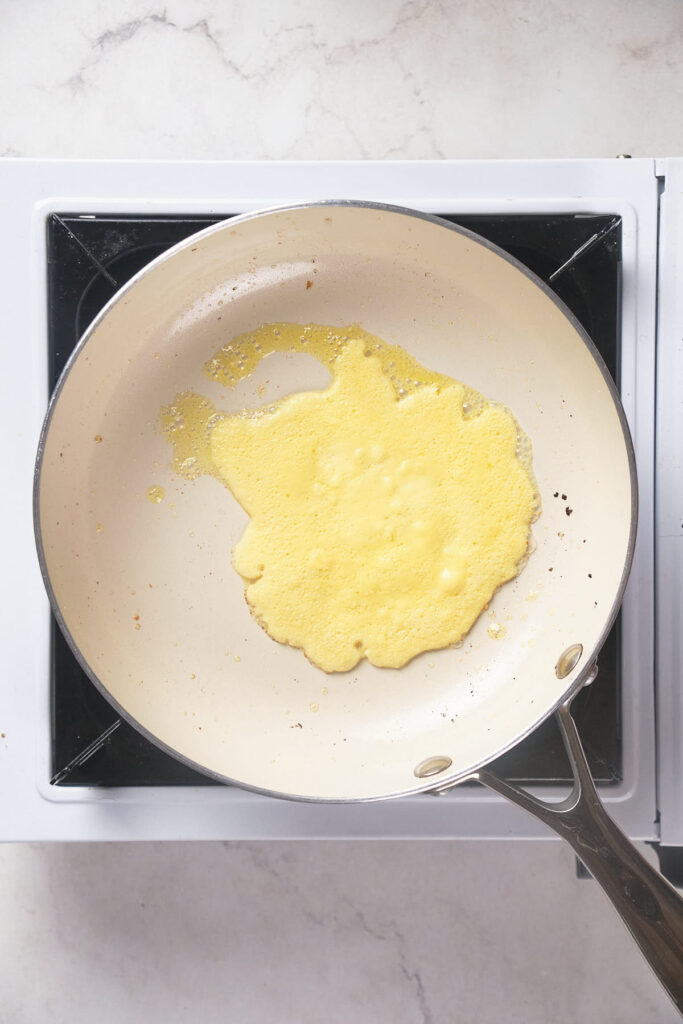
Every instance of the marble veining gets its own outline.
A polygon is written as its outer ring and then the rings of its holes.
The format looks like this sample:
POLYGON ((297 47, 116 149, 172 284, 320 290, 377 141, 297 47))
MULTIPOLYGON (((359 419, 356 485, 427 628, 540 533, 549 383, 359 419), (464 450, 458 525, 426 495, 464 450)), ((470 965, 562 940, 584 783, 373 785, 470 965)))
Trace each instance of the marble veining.
POLYGON ((22 5, 3 4, 0 40, 0 155, 124 158, 315 159, 613 156, 624 151, 637 155, 676 155, 683 147, 683 122, 675 115, 683 98, 683 6, 673 0, 654 0, 646 6, 606 0, 597 5, 584 1, 568 6, 559 0, 513 0, 505 4, 427 0, 384 0, 380 5, 354 0, 268 0, 209 6, 205 0, 123 0, 115 5, 67 0, 57 9, 46 0, 28 0, 22 5))
POLYGON ((86 89, 99 62, 106 57, 108 53, 129 41, 148 26, 159 26, 188 34, 198 33, 211 44, 224 67, 244 81, 254 80, 267 74, 267 68, 260 72, 259 76, 246 74, 235 62, 229 59, 217 38, 212 32, 207 18, 202 18, 188 26, 182 26, 170 19, 165 10, 160 13, 154 13, 122 23, 99 34, 91 43, 92 58, 79 68, 77 72, 64 82, 59 84, 56 88, 65 88, 74 94, 86 89))
POLYGON ((0 888, 5 926, 0 932, 0 1020, 20 1024, 49 1020, 54 1024, 172 1021, 176 1024, 277 1021, 286 1024, 436 1024, 456 1022, 484 1024, 578 1024, 594 1020, 612 1024, 672 1024, 678 1018, 619 921, 593 883, 575 878, 572 853, 558 843, 344 842, 86 844, 0 847, 0 888))

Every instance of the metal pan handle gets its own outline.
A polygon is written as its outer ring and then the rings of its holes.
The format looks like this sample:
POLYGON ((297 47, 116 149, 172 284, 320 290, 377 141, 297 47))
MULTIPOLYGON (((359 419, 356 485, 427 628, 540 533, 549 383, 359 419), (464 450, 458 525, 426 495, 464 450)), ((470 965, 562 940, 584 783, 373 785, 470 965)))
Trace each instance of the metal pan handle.
POLYGON ((524 808, 569 842, 576 854, 606 893, 655 973, 679 1010, 683 1011, 683 900, 676 891, 640 854, 607 814, 597 794, 570 709, 569 701, 558 709, 556 716, 574 775, 574 786, 568 799, 555 803, 545 803, 499 777, 489 768, 482 769, 474 775, 481 783, 524 808))

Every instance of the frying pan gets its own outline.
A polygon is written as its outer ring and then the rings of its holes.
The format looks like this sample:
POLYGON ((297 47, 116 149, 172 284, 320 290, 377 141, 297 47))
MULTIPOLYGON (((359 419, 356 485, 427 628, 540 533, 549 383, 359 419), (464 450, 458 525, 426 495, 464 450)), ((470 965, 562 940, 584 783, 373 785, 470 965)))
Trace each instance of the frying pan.
POLYGON ((202 231, 155 260, 120 291, 86 331, 58 383, 41 436, 36 467, 35 520, 40 564, 55 615, 83 669, 122 715, 161 748, 212 777, 271 795, 318 801, 373 800, 447 787, 474 778, 531 811, 567 839, 608 894, 678 1006, 683 1006, 683 916, 676 892, 644 861, 607 816, 597 797, 568 706, 575 693, 596 676, 596 657, 615 617, 626 585, 635 540, 636 488, 634 455, 622 407, 602 360, 580 325, 542 282, 502 251, 467 230, 411 210, 368 203, 311 203, 245 215, 202 231), (356 325, 412 352, 426 366, 462 380, 512 410, 533 444, 533 463, 544 511, 533 529, 533 553, 519 578, 501 589, 460 647, 422 654, 401 670, 378 669, 363 661, 353 672, 326 675, 295 649, 274 643, 251 617, 229 555, 247 522, 234 497, 214 479, 181 480, 170 470, 170 450, 159 428, 159 409, 189 387, 230 411, 272 400, 290 391, 325 386, 325 371, 308 356, 272 356, 232 392, 205 378, 201 366, 229 339, 264 323, 284 322, 356 325), (562 803, 543 804, 485 767, 555 712, 576 777, 572 795, 562 803), (161 503, 145 499, 149 487, 164 488, 161 503))

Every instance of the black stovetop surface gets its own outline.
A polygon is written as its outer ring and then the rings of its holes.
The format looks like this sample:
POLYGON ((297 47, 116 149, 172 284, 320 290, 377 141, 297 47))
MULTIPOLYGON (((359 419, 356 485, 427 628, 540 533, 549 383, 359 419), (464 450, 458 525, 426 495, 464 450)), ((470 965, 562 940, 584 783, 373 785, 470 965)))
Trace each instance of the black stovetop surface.
MULTIPOLYGON (((100 309, 131 276, 170 246, 223 218, 206 216, 66 215, 50 215, 47 226, 48 348, 50 387, 54 385, 77 340, 100 309)), ((621 223, 617 216, 572 214, 447 216, 500 246, 548 282, 584 326, 598 348, 616 382, 619 378, 621 223)), ((51 681, 52 773, 60 772, 117 720, 117 714, 82 671, 53 620, 51 681)), ((60 779, 59 785, 122 786, 149 785, 213 785, 217 784, 165 754, 123 721, 95 753, 60 779)), ((619 618, 601 652, 599 678, 576 697, 572 708, 595 780, 604 783, 620 782, 622 769, 620 622, 619 618)), ((527 782, 566 782, 571 776, 555 721, 551 719, 496 763, 507 778, 527 782)))

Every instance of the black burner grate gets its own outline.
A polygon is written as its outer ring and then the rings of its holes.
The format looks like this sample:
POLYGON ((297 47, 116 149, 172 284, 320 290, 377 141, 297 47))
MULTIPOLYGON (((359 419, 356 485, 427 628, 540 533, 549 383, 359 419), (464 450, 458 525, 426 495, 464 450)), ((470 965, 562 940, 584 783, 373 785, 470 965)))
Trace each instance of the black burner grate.
MULTIPOLYGON (((202 216, 50 215, 47 225, 49 384, 53 387, 79 337, 114 292, 152 259, 186 237, 225 218, 202 216)), ((550 284, 583 325, 601 353, 614 379, 619 380, 621 222, 618 216, 570 214, 547 215, 471 215, 446 217, 499 245, 550 284)), ((162 752, 124 721, 114 728, 118 716, 80 668, 54 621, 52 631, 52 766, 55 784, 104 786, 169 785, 213 785, 217 784, 162 752)), ((604 784, 621 781, 621 692, 620 623, 618 619, 600 655, 600 674, 597 681, 578 695, 572 707, 595 780, 604 784)), ((510 779, 531 783, 570 781, 570 772, 559 733, 552 718, 498 762, 497 767, 510 779)))

